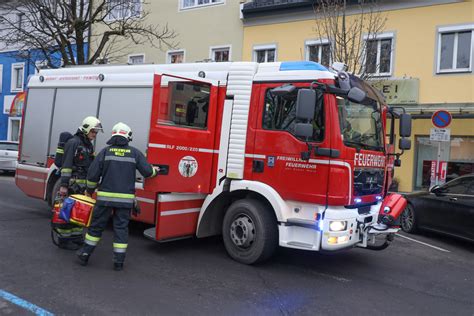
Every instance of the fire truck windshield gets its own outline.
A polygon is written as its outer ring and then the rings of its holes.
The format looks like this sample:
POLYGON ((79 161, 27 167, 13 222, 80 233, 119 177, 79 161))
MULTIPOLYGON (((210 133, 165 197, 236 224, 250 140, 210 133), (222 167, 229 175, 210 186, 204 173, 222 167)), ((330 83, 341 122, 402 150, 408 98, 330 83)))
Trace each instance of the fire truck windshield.
POLYGON ((380 110, 376 102, 374 101, 373 105, 365 105, 352 102, 346 99, 340 99, 338 96, 337 100, 338 104, 339 120, 341 132, 344 144, 350 147, 381 151, 383 150, 382 126, 380 110))

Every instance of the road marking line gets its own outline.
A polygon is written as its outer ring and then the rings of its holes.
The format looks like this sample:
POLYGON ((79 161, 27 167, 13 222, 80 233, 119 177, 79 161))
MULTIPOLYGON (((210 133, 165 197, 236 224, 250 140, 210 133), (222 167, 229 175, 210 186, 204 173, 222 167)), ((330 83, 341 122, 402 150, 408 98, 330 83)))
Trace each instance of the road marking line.
POLYGON ((30 311, 36 315, 41 316, 54 316, 54 314, 45 310, 41 308, 36 305, 22 299, 8 292, 1 290, 0 291, 0 298, 2 298, 12 303, 25 309, 30 311))
POLYGON ((451 251, 435 246, 431 245, 427 243, 423 242, 407 237, 400 234, 396 234, 397 236, 413 241, 417 243, 422 244, 435 249, 445 252, 450 253, 451 251))

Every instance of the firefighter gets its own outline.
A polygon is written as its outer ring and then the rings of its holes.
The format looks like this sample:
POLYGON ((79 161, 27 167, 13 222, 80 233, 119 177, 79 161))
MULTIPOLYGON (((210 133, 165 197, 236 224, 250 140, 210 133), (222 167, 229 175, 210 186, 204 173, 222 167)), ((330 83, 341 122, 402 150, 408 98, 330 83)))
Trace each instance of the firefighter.
POLYGON ((107 147, 100 152, 90 167, 87 178, 87 192, 90 196, 98 187, 96 203, 93 213, 91 224, 86 234, 84 246, 77 253, 81 265, 87 265, 89 258, 99 241, 110 217, 113 212, 113 227, 114 231, 113 254, 114 270, 122 271, 128 244, 128 226, 131 212, 136 214, 135 202, 135 182, 137 169, 145 178, 156 176, 159 168, 154 167, 147 162, 145 156, 137 149, 128 145, 132 138, 132 132, 129 126, 123 123, 117 123, 112 130, 112 137, 107 143, 107 147))
MULTIPOLYGON (((72 138, 68 140, 64 146, 64 154, 62 162, 59 195, 64 197, 70 194, 84 194, 86 187, 86 179, 88 170, 94 158, 94 147, 92 143, 96 138, 98 132, 102 130, 101 122, 95 117, 90 116, 85 118, 75 134, 72 138)), ((64 249, 75 250, 79 249, 83 242, 83 229, 73 224, 71 224, 58 230, 58 246, 64 249)))

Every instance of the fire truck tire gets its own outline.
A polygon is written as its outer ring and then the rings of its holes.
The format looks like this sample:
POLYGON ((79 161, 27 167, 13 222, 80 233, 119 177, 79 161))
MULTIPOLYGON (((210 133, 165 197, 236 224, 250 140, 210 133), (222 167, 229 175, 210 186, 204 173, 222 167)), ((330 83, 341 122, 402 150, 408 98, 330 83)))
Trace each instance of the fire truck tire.
POLYGON ((266 260, 273 254, 278 245, 278 225, 273 211, 263 203, 257 200, 251 199, 237 200, 230 206, 225 215, 223 222, 223 239, 225 247, 229 255, 236 261, 246 264, 255 264, 266 260))
POLYGON ((60 178, 58 178, 54 184, 51 189, 50 196, 49 201, 48 199, 49 206, 53 207, 54 201, 59 191, 60 185, 60 178))
POLYGON ((416 233, 417 231, 417 226, 415 210, 413 206, 414 205, 408 204, 407 205, 403 212, 401 213, 400 218, 400 225, 403 231, 409 233, 416 233))

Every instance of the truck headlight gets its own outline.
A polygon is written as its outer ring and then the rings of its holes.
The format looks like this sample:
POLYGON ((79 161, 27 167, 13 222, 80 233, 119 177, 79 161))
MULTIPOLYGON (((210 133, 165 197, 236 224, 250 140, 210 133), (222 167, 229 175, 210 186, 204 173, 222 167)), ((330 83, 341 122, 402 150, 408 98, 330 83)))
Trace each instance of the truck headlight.
POLYGON ((347 225, 347 221, 330 221, 329 227, 330 231, 342 231, 346 230, 347 225))

